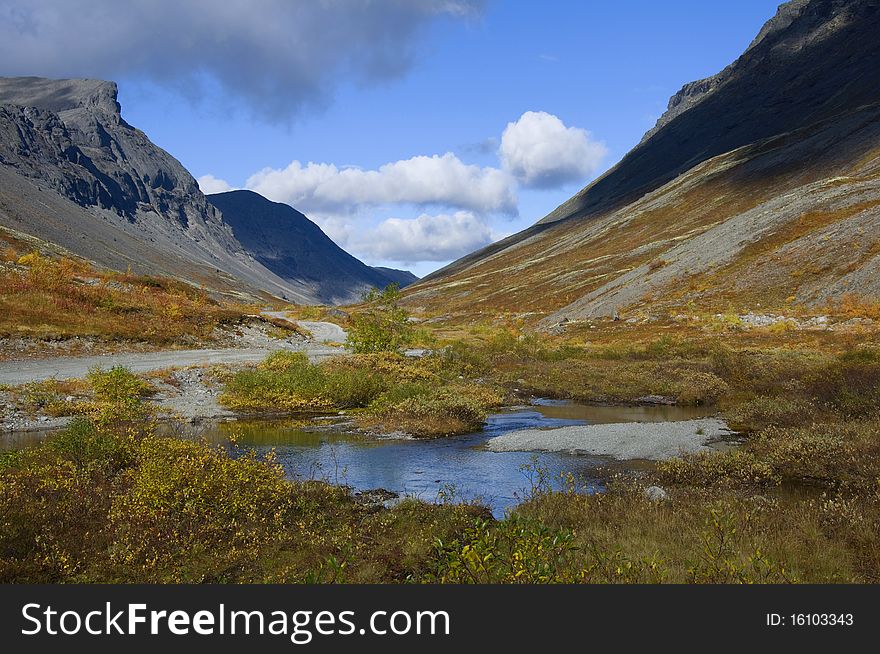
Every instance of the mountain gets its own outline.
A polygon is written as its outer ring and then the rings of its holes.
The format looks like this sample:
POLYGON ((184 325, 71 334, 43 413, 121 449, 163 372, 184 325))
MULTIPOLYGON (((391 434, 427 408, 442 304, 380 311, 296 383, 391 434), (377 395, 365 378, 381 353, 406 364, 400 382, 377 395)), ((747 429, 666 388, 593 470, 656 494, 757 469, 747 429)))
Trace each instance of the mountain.
POLYGON ((310 233, 308 244, 297 244, 297 238, 276 232, 274 241, 295 247, 295 255, 275 252, 277 258, 267 257, 265 248, 252 251, 242 242, 257 243, 259 238, 248 235, 239 217, 230 225, 216 206, 208 201, 189 172, 173 157, 123 120, 115 83, 95 80, 58 80, 26 77, 0 79, 0 226, 44 240, 108 268, 174 276, 224 294, 251 300, 273 296, 300 303, 352 300, 369 284, 387 285, 388 278, 362 264, 337 247, 305 218, 296 234, 310 233), (278 255, 284 259, 284 266, 267 266, 262 261, 277 262, 278 255), (323 272, 333 276, 324 285, 323 272), (317 248, 313 254, 308 251, 309 243, 317 248))
POLYGON ((407 275, 415 279, 410 273, 369 267, 337 246, 318 226, 301 213, 288 205, 271 201, 252 191, 237 190, 207 196, 209 203, 221 211, 225 222, 231 227, 234 235, 246 250, 261 264, 284 280, 308 288, 322 303, 339 304, 356 302, 369 287, 384 287, 394 282, 406 281, 407 275))
POLYGON ((780 308, 796 304, 817 307, 848 294, 859 299, 880 297, 880 38, 880 0, 797 0, 782 5, 741 57, 716 76, 683 86, 652 130, 618 164, 530 228, 468 256, 425 278, 407 292, 408 301, 427 310, 463 316, 492 312, 530 313, 546 327, 563 320, 629 314, 661 314, 687 307, 694 309, 780 308))
POLYGON ((401 289, 416 282, 419 278, 410 271, 395 269, 384 267, 374 266, 373 269, 381 273, 386 277, 391 280, 392 283, 396 283, 401 289))

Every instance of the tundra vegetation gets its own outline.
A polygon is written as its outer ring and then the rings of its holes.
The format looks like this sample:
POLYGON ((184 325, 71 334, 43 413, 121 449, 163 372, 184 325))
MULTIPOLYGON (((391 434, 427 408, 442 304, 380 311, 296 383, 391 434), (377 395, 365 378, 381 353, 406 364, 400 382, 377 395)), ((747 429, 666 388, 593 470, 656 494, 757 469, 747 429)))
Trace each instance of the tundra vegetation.
MULTIPOLYGON (((354 309, 349 324, 369 325, 366 351, 313 365, 300 353, 277 352, 257 366, 226 374, 222 402, 242 414, 347 412, 364 429, 436 437, 478 429, 493 406, 534 396, 625 403, 659 395, 680 403, 710 405, 746 437, 738 449, 668 460, 641 472, 611 476, 603 494, 581 494, 578 479, 567 479, 565 491, 552 491, 542 470, 526 470, 534 481, 529 498, 499 521, 482 505, 453 503, 445 492, 435 504, 410 499, 380 510, 345 489, 318 480, 287 480, 273 457, 259 458, 243 450, 161 435, 151 402, 152 383, 123 369, 96 371, 80 382, 49 381, 5 390, 15 403, 55 415, 76 415, 71 427, 38 447, 0 455, 0 582, 452 582, 456 583, 649 582, 741 583, 764 582, 879 582, 880 574, 880 351, 874 324, 863 320, 844 330, 747 329, 738 321, 721 318, 631 324, 620 322, 572 325, 561 336, 538 335, 516 322, 433 329, 432 354, 416 359, 399 353, 409 342, 382 332, 413 326, 391 290, 354 309), (668 493, 662 500, 645 496, 649 485, 661 485, 668 493)), ((832 320, 847 323, 865 307, 848 302, 832 320)), ((29 276, 33 262, 13 274, 29 276)))
POLYGON ((632 401, 647 395, 666 395, 680 402, 711 404, 748 437, 739 449, 666 461, 643 473, 610 477, 607 493, 581 494, 575 478, 560 492, 552 492, 543 473, 535 469, 530 497, 500 521, 479 505, 408 500, 385 510, 364 503, 347 489, 312 480, 287 480, 271 455, 262 460, 239 449, 159 436, 149 406, 149 385, 122 369, 94 373, 77 388, 29 388, 32 402, 51 402, 72 391, 84 398, 72 427, 43 446, 3 455, 0 474, 0 581, 39 582, 80 581, 631 583, 880 582, 880 353, 874 332, 818 332, 692 328, 671 324, 664 328, 608 324, 550 339, 513 327, 476 327, 465 333, 437 332, 436 353, 418 360, 387 352, 356 355, 314 365, 294 353, 276 354, 256 368, 229 376, 224 401, 243 411, 313 412, 344 408, 365 424, 432 435, 472 428, 492 405, 507 397, 530 394, 587 401, 632 401), (662 500, 647 498, 644 488, 662 484, 669 496, 662 500))
POLYGON ((36 250, 29 250, 19 243, 17 248, 9 244, 0 254, 0 337, 25 337, 44 340, 58 340, 74 337, 92 337, 108 342, 116 341, 161 346, 196 343, 210 340, 217 325, 238 320, 247 311, 244 306, 219 302, 200 289, 170 278, 98 270, 82 260, 43 254, 36 250))

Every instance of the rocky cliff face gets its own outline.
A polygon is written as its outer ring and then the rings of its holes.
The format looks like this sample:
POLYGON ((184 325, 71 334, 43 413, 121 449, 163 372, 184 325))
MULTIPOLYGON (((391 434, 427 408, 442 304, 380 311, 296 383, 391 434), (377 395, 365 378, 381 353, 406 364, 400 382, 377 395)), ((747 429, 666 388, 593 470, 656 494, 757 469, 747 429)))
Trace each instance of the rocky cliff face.
POLYGON ((688 84, 670 100, 668 112, 616 166, 529 229, 459 261, 425 279, 410 291, 411 303, 467 315, 493 307, 545 316, 544 325, 566 318, 606 316, 619 312, 663 312, 685 304, 726 309, 730 304, 780 306, 790 303, 818 305, 846 294, 876 297, 880 290, 880 75, 880 0, 796 0, 781 6, 742 56, 715 77, 688 84))
POLYGON ((127 124, 122 118, 115 83, 92 80, 50 80, 38 78, 0 78, 0 155, 4 164, 14 166, 20 174, 47 182, 63 195, 84 206, 93 206, 114 211, 132 221, 139 211, 151 211, 174 220, 185 228, 191 222, 217 222, 192 177, 171 155, 153 145, 143 133, 127 124))
POLYGON ((123 121, 115 83, 95 80, 55 80, 29 77, 0 79, 0 225, 46 240, 105 266, 157 274, 169 274, 227 293, 258 297, 266 293, 296 302, 313 303, 354 299, 369 283, 388 284, 387 279, 340 250, 325 237, 317 252, 333 252, 351 268, 363 268, 362 275, 333 275, 332 256, 326 263, 277 226, 273 230, 274 255, 270 258, 258 245, 260 235, 248 233, 248 225, 234 219, 235 233, 217 208, 206 200, 194 178, 174 157, 152 143, 144 133, 123 121), (281 243, 292 248, 285 253, 278 249, 281 243), (265 266, 282 259, 286 264, 265 266), (323 266, 310 272, 311 264, 323 266), (242 241, 256 247, 252 252, 242 241))

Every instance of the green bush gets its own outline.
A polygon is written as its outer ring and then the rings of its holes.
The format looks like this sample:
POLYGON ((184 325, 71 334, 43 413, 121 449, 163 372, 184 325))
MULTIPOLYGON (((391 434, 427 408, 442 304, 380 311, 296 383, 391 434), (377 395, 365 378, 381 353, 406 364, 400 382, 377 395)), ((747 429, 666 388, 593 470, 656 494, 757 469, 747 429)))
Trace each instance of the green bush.
POLYGON ((153 387, 124 367, 114 367, 106 371, 96 368, 89 371, 87 378, 94 395, 94 401, 83 405, 81 409, 93 420, 107 428, 127 423, 136 425, 146 421, 153 411, 143 400, 154 392, 153 387))
POLYGON ((349 408, 364 407, 387 388, 388 382, 384 375, 364 367, 333 367, 311 364, 303 353, 277 352, 270 355, 257 369, 241 371, 232 376, 225 387, 220 401, 227 407, 238 410, 319 411, 334 408, 349 408))
POLYGON ((140 568, 152 580, 187 582, 205 581, 206 570, 222 569, 243 557, 252 557, 258 550, 285 535, 285 521, 292 506, 293 490, 279 465, 249 456, 233 459, 225 451, 198 443, 171 439, 152 438, 143 440, 139 449, 138 466, 127 474, 128 491, 114 499, 109 516, 114 541, 111 547, 111 561, 119 566, 140 568))
POLYGON ((392 284, 381 291, 372 288, 363 298, 369 307, 352 317, 346 344, 354 353, 397 352, 414 343, 415 331, 410 323, 408 312, 399 305, 401 294, 398 284, 392 284))
POLYGON ((676 399, 678 403, 686 405, 712 405, 729 392, 729 385, 715 374, 708 372, 693 372, 685 374, 679 384, 679 388, 676 399))
POLYGON ((783 395, 779 396, 771 396, 761 395, 742 403, 725 412, 725 416, 733 427, 754 430, 758 430, 773 426, 785 427, 799 425, 818 413, 814 403, 804 398, 783 395))
POLYGON ((384 430, 402 431, 417 437, 438 437, 473 432, 482 428, 489 408, 501 404, 503 398, 492 390, 478 385, 456 385, 433 387, 423 384, 405 384, 394 388, 379 397, 370 406, 370 416, 363 421, 366 426, 381 425, 384 430))
POLYGON ((46 446, 51 450, 58 453, 61 457, 72 462, 79 468, 104 467, 109 474, 114 474, 133 465, 137 454, 136 440, 128 435, 119 435, 98 428, 94 422, 82 417, 76 417, 65 430, 49 439, 46 446))

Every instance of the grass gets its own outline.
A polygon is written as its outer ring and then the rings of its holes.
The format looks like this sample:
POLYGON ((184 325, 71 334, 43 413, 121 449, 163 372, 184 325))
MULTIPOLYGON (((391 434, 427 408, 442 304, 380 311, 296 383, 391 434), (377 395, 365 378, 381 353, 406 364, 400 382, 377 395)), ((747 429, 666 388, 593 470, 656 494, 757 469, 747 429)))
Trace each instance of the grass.
POLYGON ((866 549, 850 525, 874 519, 864 508, 833 499, 803 503, 718 497, 711 491, 678 490, 674 501, 659 503, 646 500, 637 487, 620 480, 605 495, 591 496, 534 488, 530 499, 505 520, 495 521, 478 505, 428 504, 411 499, 381 511, 359 503, 346 489, 319 482, 288 482, 271 454, 265 458, 195 442, 159 437, 140 417, 139 400, 109 395, 98 403, 120 420, 112 425, 85 418, 42 446, 0 460, 0 581, 39 583, 80 582, 379 582, 604 583, 671 582, 730 583, 859 580, 866 562, 854 555, 866 549))
MULTIPOLYGON (((483 509, 469 506, 433 506, 410 500, 382 513, 358 502, 348 490, 320 482, 289 482, 271 455, 263 459, 195 442, 157 436, 152 423, 143 419, 148 409, 137 394, 98 393, 95 415, 77 419, 69 429, 39 447, 0 457, 0 579, 4 582, 258 582, 403 581, 424 574, 432 567, 434 537, 447 539, 487 513, 483 509)), ((95 388, 114 378, 134 393, 134 377, 118 371, 94 380, 95 388)))
POLYGON ((43 339, 62 339, 77 336, 95 337, 100 339, 143 342, 155 345, 187 344, 210 339, 216 325, 240 319, 244 308, 222 305, 209 297, 206 292, 174 279, 95 270, 86 263, 74 259, 44 256, 35 251, 21 255, 10 248, 0 263, 0 337, 16 336, 43 339))
POLYGON ((277 352, 272 354, 258 367, 236 373, 226 384, 220 400, 226 407, 244 413, 309 413, 333 410, 357 410, 354 414, 362 428, 386 431, 403 431, 418 437, 433 437, 465 433, 479 429, 485 420, 488 409, 501 404, 503 397, 491 388, 463 381, 444 372, 438 359, 412 360, 394 353, 372 353, 337 359, 317 365, 310 363, 303 353, 277 352))
POLYGON ((30 389, 35 398, 82 394, 88 408, 69 430, 41 447, 0 457, 0 582, 205 582, 696 583, 880 583, 880 353, 872 334, 788 334, 691 331, 685 325, 667 333, 612 328, 556 341, 506 329, 481 329, 466 341, 446 341, 435 356, 414 360, 391 354, 358 355, 314 365, 293 353, 275 354, 258 367, 229 376, 223 401, 234 407, 258 412, 345 409, 365 426, 412 428, 427 436, 462 429, 501 397, 499 387, 592 401, 660 394, 711 405, 749 436, 739 449, 669 460, 634 477, 613 477, 602 495, 585 495, 571 478, 566 491, 552 492, 539 470, 528 499, 503 520, 494 520, 482 506, 405 501, 388 510, 364 505, 346 489, 319 482, 287 481, 273 458, 258 459, 247 452, 157 437, 144 399, 151 389, 126 371, 95 372, 82 388, 30 389), (645 497, 645 486, 660 484, 669 496, 659 501, 645 497))

